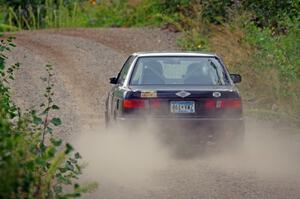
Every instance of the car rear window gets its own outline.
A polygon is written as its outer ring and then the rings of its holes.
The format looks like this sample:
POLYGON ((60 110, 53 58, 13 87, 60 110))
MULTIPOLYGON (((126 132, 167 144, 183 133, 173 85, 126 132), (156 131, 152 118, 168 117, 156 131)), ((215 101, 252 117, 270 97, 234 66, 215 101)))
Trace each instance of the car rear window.
POLYGON ((130 85, 206 85, 228 85, 229 81, 225 71, 222 65, 217 58, 213 57, 165 57, 139 57, 135 65, 133 73, 131 77, 130 85))

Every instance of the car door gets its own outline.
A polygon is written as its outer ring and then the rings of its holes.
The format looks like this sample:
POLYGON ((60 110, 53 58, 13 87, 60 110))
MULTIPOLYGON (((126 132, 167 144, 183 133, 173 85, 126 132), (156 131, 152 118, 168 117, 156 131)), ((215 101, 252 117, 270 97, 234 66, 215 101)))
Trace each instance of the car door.
POLYGON ((111 100, 110 104, 111 108, 111 114, 113 118, 115 118, 120 109, 120 104, 122 100, 124 92, 124 88, 123 90, 122 87, 128 74, 129 69, 132 63, 135 58, 134 56, 130 56, 126 61, 123 66, 117 77, 117 82, 112 89, 111 96, 110 95, 111 100))

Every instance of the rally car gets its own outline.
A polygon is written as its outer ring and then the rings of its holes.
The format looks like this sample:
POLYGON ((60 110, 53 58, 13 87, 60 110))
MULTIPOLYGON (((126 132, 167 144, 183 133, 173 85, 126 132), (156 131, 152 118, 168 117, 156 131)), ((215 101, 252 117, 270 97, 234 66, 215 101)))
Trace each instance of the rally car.
POLYGON ((128 57, 121 70, 117 76, 110 78, 110 82, 113 86, 110 91, 106 100, 105 119, 107 125, 110 126, 114 124, 129 124, 133 126, 145 124, 149 119, 161 128, 168 127, 187 129, 197 134, 204 134, 210 137, 222 137, 229 135, 233 137, 243 137, 244 133, 244 124, 242 102, 239 92, 235 84, 241 82, 241 76, 238 74, 230 74, 224 64, 220 57, 215 54, 188 52, 141 52, 135 53, 128 57))

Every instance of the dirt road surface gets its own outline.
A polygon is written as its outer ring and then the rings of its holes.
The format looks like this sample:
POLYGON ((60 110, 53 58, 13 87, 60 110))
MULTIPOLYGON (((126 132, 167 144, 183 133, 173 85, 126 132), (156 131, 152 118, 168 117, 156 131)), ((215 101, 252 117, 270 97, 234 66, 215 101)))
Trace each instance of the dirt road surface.
POLYGON ((17 48, 12 51, 10 62, 22 62, 22 67, 17 73, 12 92, 16 103, 25 108, 38 107, 43 99, 44 84, 40 78, 46 75, 44 65, 50 62, 54 67, 55 100, 61 108, 59 115, 63 121, 63 125, 58 131, 58 135, 66 140, 75 144, 88 164, 82 181, 99 181, 99 189, 85 198, 196 198, 261 198, 280 199, 287 198, 300 199, 300 143, 299 133, 291 133, 289 129, 280 128, 250 120, 247 121, 247 131, 245 148, 242 152, 231 154, 200 155, 196 157, 186 158, 177 158, 173 156, 171 150, 162 143, 156 136, 149 133, 146 126, 143 133, 135 132, 106 132, 103 127, 103 111, 106 94, 109 88, 108 78, 117 74, 123 63, 129 54, 136 51, 163 50, 176 50, 176 34, 158 29, 83 29, 51 30, 16 33, 17 48))

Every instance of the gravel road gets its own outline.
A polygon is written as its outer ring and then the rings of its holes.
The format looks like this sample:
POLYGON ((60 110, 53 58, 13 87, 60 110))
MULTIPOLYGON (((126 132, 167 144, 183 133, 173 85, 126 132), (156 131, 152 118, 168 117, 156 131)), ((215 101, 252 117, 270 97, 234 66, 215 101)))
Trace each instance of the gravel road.
POLYGON ((176 50, 176 34, 164 30, 156 29, 140 28, 120 29, 108 28, 106 29, 67 29, 18 32, 16 41, 17 47, 12 52, 9 62, 19 62, 23 65, 16 75, 16 80, 13 84, 13 97, 17 104, 24 108, 38 107, 43 97, 44 84, 40 77, 46 76, 44 65, 50 62, 54 67, 55 100, 61 108, 59 115, 63 121, 63 127, 58 129, 59 136, 75 144, 87 163, 86 173, 83 177, 83 181, 95 180, 99 182, 99 189, 85 198, 225 198, 261 198, 280 199, 287 198, 300 199, 300 162, 299 158, 300 150, 299 133, 290 133, 289 129, 281 128, 251 120, 247 120, 247 131, 245 149, 241 153, 231 154, 220 153, 212 155, 201 155, 191 158, 175 158, 170 151, 155 135, 148 134, 146 129, 141 135, 130 132, 119 133, 115 131, 108 135, 103 128, 103 110, 106 94, 109 88, 108 78, 116 74, 129 54, 136 51, 176 50))

